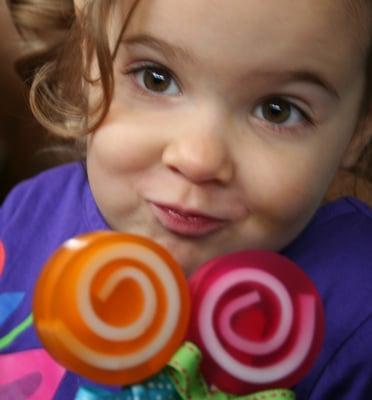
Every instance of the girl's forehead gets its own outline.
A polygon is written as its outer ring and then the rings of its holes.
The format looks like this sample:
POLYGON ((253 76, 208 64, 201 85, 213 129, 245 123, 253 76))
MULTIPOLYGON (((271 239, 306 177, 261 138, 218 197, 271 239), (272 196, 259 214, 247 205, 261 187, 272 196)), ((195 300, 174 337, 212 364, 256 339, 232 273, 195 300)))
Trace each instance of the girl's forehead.
POLYGON ((223 0, 153 0, 149 2, 140 0, 123 37, 146 36, 169 44, 170 50, 174 49, 198 62, 208 62, 212 65, 218 65, 222 68, 246 69, 248 64, 258 69, 271 64, 305 63, 315 68, 321 65, 338 80, 342 81, 345 75, 351 73, 350 68, 355 68, 357 63, 364 64, 363 49, 367 47, 367 41, 361 33, 361 24, 355 12, 351 19, 351 12, 345 4, 346 0, 303 0, 299 1, 289 0, 231 0, 227 2, 223 0))
MULTIPOLYGON (((185 23, 191 27, 200 23, 207 28, 215 26, 221 28, 235 24, 235 30, 240 30, 249 22, 275 22, 274 28, 294 28, 298 25, 311 25, 318 27, 324 25, 332 31, 335 24, 341 24, 345 31, 356 31, 366 24, 366 20, 362 25, 360 21, 366 14, 368 0, 283 0, 279 3, 275 0, 231 0, 227 2, 223 0, 154 0, 150 2, 139 0, 135 15, 140 18, 142 24, 161 23, 171 22, 181 26, 185 23)), ((264 31, 274 27, 262 24, 260 29, 264 31)), ((130 1, 123 2, 128 5, 130 1)), ((219 29, 213 33, 218 34, 219 29)))
POLYGON ((355 11, 362 9, 348 6, 352 0, 281 0, 279 4, 276 0, 231 0, 227 2, 223 0, 153 0, 149 2, 143 0, 138 2, 137 8, 131 20, 130 28, 164 32, 170 35, 174 35, 178 40, 199 38, 198 42, 208 39, 212 42, 217 42, 222 45, 226 42, 241 39, 246 39, 251 36, 257 40, 268 37, 274 42, 278 43, 290 37, 299 41, 312 40, 322 40, 327 45, 327 37, 337 36, 340 42, 344 39, 361 41, 360 31, 366 26, 366 21, 361 21, 363 13, 355 11))

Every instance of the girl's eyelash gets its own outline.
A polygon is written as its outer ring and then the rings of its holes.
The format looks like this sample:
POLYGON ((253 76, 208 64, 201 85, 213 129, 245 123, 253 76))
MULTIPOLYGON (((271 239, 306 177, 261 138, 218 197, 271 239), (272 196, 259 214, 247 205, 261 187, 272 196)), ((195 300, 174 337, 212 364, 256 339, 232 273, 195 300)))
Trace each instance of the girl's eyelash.
POLYGON ((302 133, 304 128, 312 128, 316 126, 316 122, 314 118, 310 116, 308 112, 304 111, 302 107, 299 106, 285 96, 276 95, 274 96, 267 97, 254 107, 254 111, 258 107, 275 99, 277 101, 279 100, 285 102, 291 109, 296 111, 300 116, 302 120, 297 123, 290 126, 283 123, 277 123, 268 121, 263 118, 256 117, 266 128, 271 130, 278 134, 282 134, 295 135, 302 133))
POLYGON ((157 69, 161 70, 167 73, 173 77, 173 74, 166 67, 162 65, 157 63, 147 62, 138 62, 140 63, 135 63, 127 68, 125 71, 126 74, 131 74, 139 72, 145 69, 151 69, 149 68, 157 69))
MULTIPOLYGON (((133 77, 138 73, 145 71, 146 69, 150 70, 152 69, 161 71, 168 75, 172 79, 173 79, 182 93, 182 88, 177 77, 176 78, 175 74, 162 64, 149 61, 143 61, 139 62, 134 62, 127 68, 123 72, 123 74, 133 77)), ((144 95, 152 96, 157 95, 150 91, 146 90, 140 85, 136 82, 137 87, 144 95)))

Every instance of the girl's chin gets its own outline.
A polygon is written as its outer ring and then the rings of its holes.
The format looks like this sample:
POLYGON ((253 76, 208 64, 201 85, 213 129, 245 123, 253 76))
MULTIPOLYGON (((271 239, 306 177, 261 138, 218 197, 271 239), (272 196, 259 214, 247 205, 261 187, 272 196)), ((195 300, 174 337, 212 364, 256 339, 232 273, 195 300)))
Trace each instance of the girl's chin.
POLYGON ((203 251, 202 252, 203 248, 199 248, 195 250, 192 250, 188 248, 182 249, 179 248, 175 250, 173 247, 173 250, 168 248, 167 250, 178 263, 182 269, 186 276, 190 276, 194 272, 199 269, 202 265, 211 259, 218 255, 217 252, 213 252, 203 251))

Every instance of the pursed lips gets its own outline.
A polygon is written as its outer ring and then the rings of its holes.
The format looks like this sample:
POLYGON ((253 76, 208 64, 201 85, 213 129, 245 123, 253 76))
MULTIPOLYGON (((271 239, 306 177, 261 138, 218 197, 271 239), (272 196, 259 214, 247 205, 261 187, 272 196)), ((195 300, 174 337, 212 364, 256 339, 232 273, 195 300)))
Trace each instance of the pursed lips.
POLYGON ((216 231, 227 225, 230 221, 227 219, 218 218, 198 211, 185 209, 178 206, 153 202, 149 201, 150 207, 155 217, 164 228, 180 235, 199 237, 216 231))

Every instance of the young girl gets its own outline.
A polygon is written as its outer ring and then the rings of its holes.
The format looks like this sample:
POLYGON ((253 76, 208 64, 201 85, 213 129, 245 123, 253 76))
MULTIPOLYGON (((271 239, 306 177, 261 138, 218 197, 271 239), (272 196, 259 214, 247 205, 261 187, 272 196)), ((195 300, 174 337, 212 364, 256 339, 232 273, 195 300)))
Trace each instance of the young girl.
MULTIPOLYGON (((326 316, 326 336, 323 349, 313 369, 294 389, 299 399, 366 399, 372 397, 372 264, 372 210, 355 198, 345 198, 324 205, 324 196, 337 170, 357 166, 370 154, 368 146, 372 131, 370 122, 372 5, 369 1, 342 0, 302 1, 220 0, 85 1, 35 2, 34 10, 27 1, 9 1, 22 34, 39 53, 35 60, 46 62, 36 73, 31 90, 31 105, 39 121, 57 135, 76 138, 84 160, 55 168, 21 184, 12 191, 0 209, 0 237, 5 255, 0 285, 0 378, 3 372, 35 366, 44 361, 37 351, 41 346, 26 318, 30 315, 34 285, 44 262, 63 241, 83 232, 106 229, 135 233, 150 237, 168 249, 189 275, 211 257, 243 249, 268 249, 281 252, 299 264, 315 283, 323 299, 326 316)), ((51 388, 50 399, 73 399, 84 378, 68 373, 55 383, 56 371, 50 369, 44 378, 51 388)), ((0 381, 0 393, 11 389, 0 381)), ((31 393, 30 386, 21 393, 31 393)))

